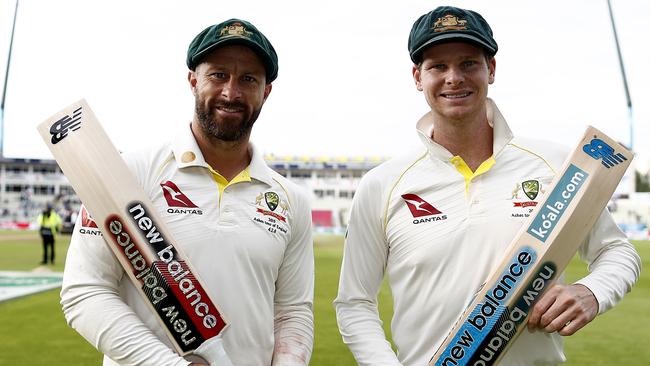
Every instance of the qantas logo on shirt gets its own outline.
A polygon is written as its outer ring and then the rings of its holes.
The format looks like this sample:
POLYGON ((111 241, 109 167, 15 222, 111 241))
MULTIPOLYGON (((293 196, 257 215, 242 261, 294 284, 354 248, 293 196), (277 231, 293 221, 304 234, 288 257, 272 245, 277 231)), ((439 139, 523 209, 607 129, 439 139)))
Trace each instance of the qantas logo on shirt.
POLYGON ((439 210, 434 207, 429 203, 415 194, 405 194, 401 196, 403 198, 413 217, 414 218, 413 223, 416 224, 427 222, 443 220, 447 219, 447 216, 445 215, 439 210))
POLYGON ((81 214, 81 227, 78 231, 82 234, 96 235, 100 236, 102 235, 95 221, 84 207, 82 207, 81 214))
POLYGON ((81 212, 82 216, 82 226, 85 227, 92 228, 96 228, 98 227, 95 221, 84 207, 81 212))
POLYGON ((162 191, 165 199, 169 207, 166 212, 173 214, 193 214, 202 215, 202 212, 172 181, 168 181, 161 183, 162 191))
POLYGON ((197 206, 184 194, 180 190, 172 181, 167 181, 161 184, 161 185, 165 199, 170 207, 175 207, 196 208, 197 206))

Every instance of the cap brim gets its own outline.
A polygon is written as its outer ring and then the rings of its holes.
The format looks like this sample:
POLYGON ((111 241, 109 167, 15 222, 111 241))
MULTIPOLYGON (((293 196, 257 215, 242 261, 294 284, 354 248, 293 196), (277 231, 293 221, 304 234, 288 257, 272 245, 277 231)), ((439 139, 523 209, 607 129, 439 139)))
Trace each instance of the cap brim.
POLYGON ((484 48, 489 51, 491 55, 495 55, 496 51, 493 46, 491 46, 477 37, 469 34, 451 33, 447 33, 433 38, 416 49, 411 55, 412 60, 415 64, 420 61, 415 61, 420 58, 424 49, 438 43, 448 42, 457 39, 463 41, 468 41, 477 45, 484 48))

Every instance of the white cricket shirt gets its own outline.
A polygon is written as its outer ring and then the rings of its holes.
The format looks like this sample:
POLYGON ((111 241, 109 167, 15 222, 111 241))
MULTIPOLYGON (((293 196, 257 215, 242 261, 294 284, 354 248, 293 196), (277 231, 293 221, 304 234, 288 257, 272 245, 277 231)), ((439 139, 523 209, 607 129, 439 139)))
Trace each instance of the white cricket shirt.
MULTIPOLYGON (((313 253, 311 227, 311 213, 306 194, 298 187, 268 167, 259 153, 252 147, 252 159, 248 168, 228 184, 216 184, 219 178, 204 160, 190 129, 186 125, 171 143, 126 155, 125 160, 169 227, 178 245, 201 279, 205 289, 230 324, 223 335, 225 350, 235 365, 271 365, 272 357, 275 365, 305 365, 309 362, 313 341, 313 253)), ((69 324, 106 355, 103 365, 184 365, 189 364, 173 351, 165 333, 132 284, 84 210, 76 224, 68 254, 61 294, 64 313, 69 324)))
MULTIPOLYGON (((335 303, 339 327, 344 340, 360 365, 394 365, 425 366, 492 270, 500 262, 504 252, 565 159, 568 150, 553 143, 514 139, 506 122, 492 101, 488 99, 488 119, 493 127, 493 155, 473 173, 462 160, 431 140, 433 124, 430 115, 422 117, 417 128, 424 147, 408 155, 388 161, 365 175, 355 195, 347 234, 338 295, 335 303), (377 294, 384 275, 388 275, 394 303, 394 313, 391 325, 393 340, 399 351, 396 357, 385 337, 377 311, 377 294)), ((602 312, 613 306, 631 287, 638 277, 640 261, 634 249, 614 223, 607 211, 603 213, 579 253, 590 265, 591 274, 580 281, 594 292, 602 312)), ((524 331, 503 359, 500 365, 554 365, 564 361, 561 335, 524 331)))

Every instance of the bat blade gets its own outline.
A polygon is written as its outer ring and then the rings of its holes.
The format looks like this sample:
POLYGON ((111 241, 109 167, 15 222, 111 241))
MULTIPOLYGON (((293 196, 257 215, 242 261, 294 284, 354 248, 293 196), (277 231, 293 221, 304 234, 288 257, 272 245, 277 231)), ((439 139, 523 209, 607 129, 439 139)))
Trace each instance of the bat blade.
POLYGON ((209 297, 162 219, 111 141, 85 100, 80 100, 49 118, 38 126, 38 130, 68 180, 101 231, 106 242, 143 298, 162 325, 178 353, 183 356, 193 352, 205 341, 219 335, 227 326, 225 319, 209 297))
POLYGON ((597 220, 616 188, 633 158, 632 153, 597 129, 590 126, 586 130, 578 145, 565 161, 562 169, 552 182, 545 196, 510 244, 505 257, 491 274, 430 360, 429 366, 459 365, 494 365, 499 361, 525 326, 530 310, 548 287, 560 276, 597 220))

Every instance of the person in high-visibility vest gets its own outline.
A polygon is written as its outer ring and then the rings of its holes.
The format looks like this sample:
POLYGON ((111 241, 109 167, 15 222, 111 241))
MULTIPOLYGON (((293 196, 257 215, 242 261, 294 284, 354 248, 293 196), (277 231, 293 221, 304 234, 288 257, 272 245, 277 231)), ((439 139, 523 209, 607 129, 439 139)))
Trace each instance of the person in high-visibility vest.
POLYGON ((54 265, 55 254, 55 250, 54 246, 57 233, 62 229, 62 219, 56 212, 51 204, 47 204, 45 210, 38 216, 37 221, 39 225, 39 229, 43 245, 43 258, 41 264, 47 264, 48 254, 48 247, 50 252, 49 259, 50 263, 54 265))

